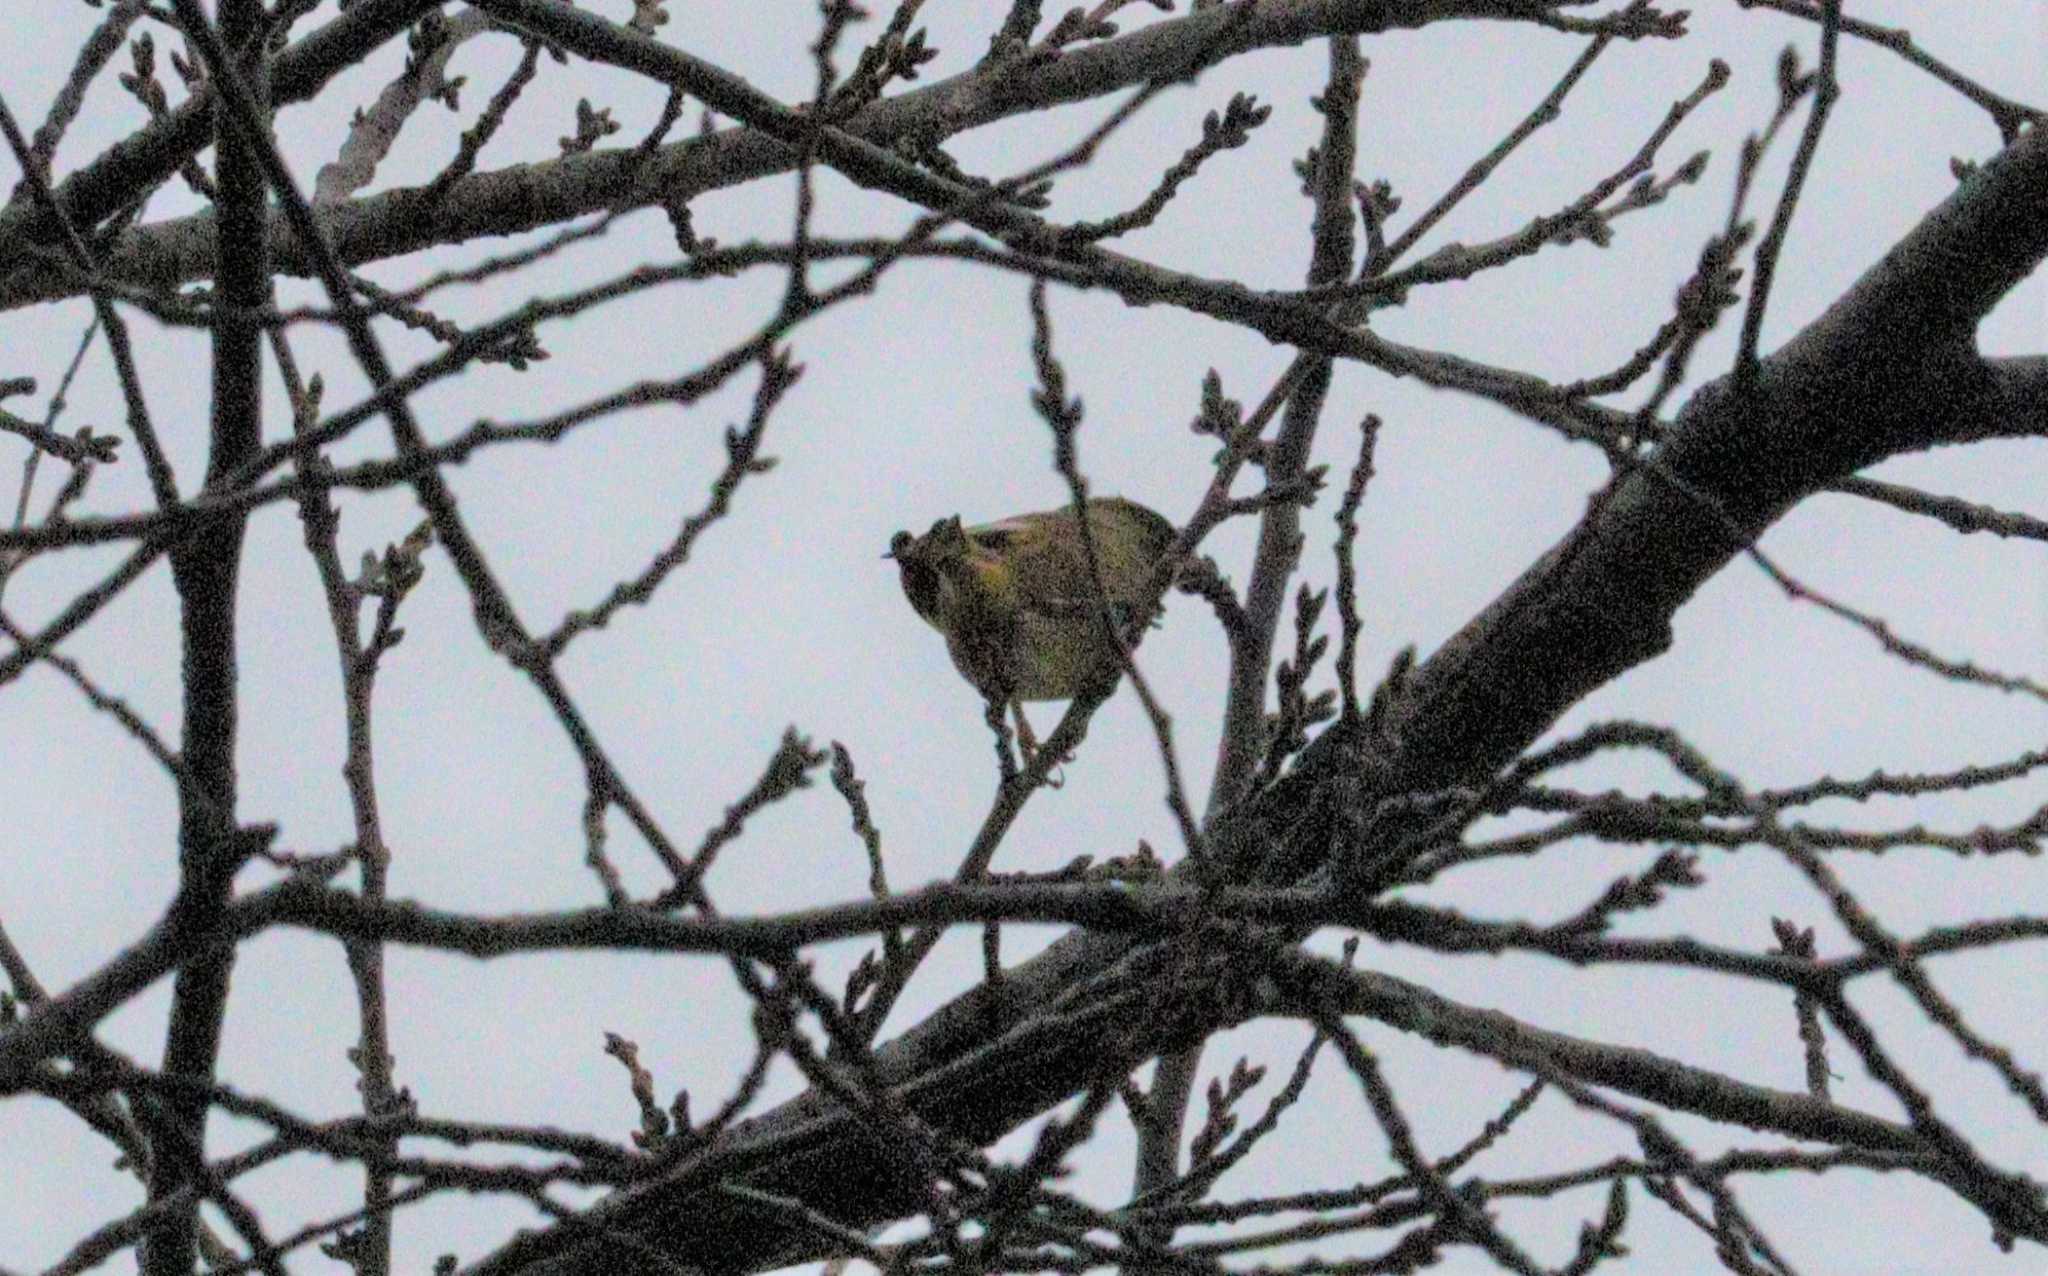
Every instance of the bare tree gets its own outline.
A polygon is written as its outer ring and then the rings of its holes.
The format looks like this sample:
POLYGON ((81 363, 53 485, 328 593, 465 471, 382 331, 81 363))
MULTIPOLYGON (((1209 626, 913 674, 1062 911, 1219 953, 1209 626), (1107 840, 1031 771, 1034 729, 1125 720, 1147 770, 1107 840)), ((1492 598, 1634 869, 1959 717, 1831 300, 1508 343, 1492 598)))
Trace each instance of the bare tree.
MULTIPOLYGON (((2048 540, 2043 520, 1865 473, 1906 454, 2048 437, 2048 355, 1985 356, 1978 330, 2048 254, 2048 143, 2039 112, 1834 0, 1739 0, 1719 17, 1787 39, 1772 95, 1723 93, 1741 80, 1677 12, 1642 0, 1109 0, 1060 15, 904 0, 874 16, 843 0, 741 15, 786 46, 759 75, 709 61, 693 5, 417 0, 90 0, 89 28, 36 129, 0 91, 0 126, 21 178, 0 219, 0 298, 16 315, 0 364, 9 398, 41 393, 28 368, 70 360, 39 418, 0 412, 26 451, 13 526, 0 534, 0 679, 18 696, 52 679, 170 783, 176 876, 0 892, 1 1075, 14 1105, 49 1099, 116 1150, 140 1197, 32 1250, 61 1274, 129 1255, 149 1276, 343 1263, 369 1276, 455 1245, 433 1232, 439 1198, 509 1197, 543 1220, 466 1259, 472 1273, 745 1271, 826 1258, 897 1270, 1411 1270, 1450 1261, 1523 1272, 1618 1270, 1671 1220, 1693 1266, 1787 1273, 1828 1254, 1762 1202, 1811 1174, 1848 1218, 1871 1175, 1907 1178, 2005 1249, 2048 1243, 2048 1200, 2007 1148, 2041 1150, 2048 1089, 1993 1016, 1943 990, 1930 958, 1969 957, 2037 1012, 2048 915, 1968 895, 1967 920, 1912 930, 1887 919, 1887 866, 2039 852, 2048 808, 1994 815, 2042 784, 2040 750, 1859 779, 1816 757, 1798 784, 1767 785, 1681 728, 1630 717, 1559 727, 1589 697, 1674 649, 1678 610, 1739 563, 1958 702, 1944 741, 1970 743, 1986 688, 2037 711, 2048 686, 1953 651, 1809 580, 1759 540, 1820 497, 2025 543, 2048 540), (991 704, 997 784, 949 878, 929 884, 871 810, 851 746, 786 731, 757 779, 694 841, 579 681, 578 659, 670 641, 628 621, 776 482, 819 504, 892 442, 871 419, 854 451, 769 483, 771 424, 849 410, 804 400, 805 342, 873 311, 897 276, 927 267, 967 278, 1031 330, 1016 384, 1072 502, 1105 486, 1076 361, 1113 342, 1061 308, 1091 294, 1279 349, 1280 369, 1247 395, 1233 375, 1150 389, 1203 445, 1199 469, 1159 454, 1178 535, 1148 588, 1226 651, 1215 696, 1097 590, 1091 607, 1121 666, 1027 750, 991 704), (415 1097, 393 1040, 437 1027, 392 954, 422 950, 482 957, 599 951, 722 971, 739 1008, 676 998, 740 1063, 663 1097, 665 1059, 623 1031, 604 1043, 640 1115, 629 1141, 571 1128, 551 1109, 489 1121, 415 1097), (1508 415, 1604 466, 1569 530, 1432 651, 1375 627, 1393 583, 1360 584, 1396 407, 1335 421, 1340 375, 1379 393, 1395 379, 1508 415), (516 676, 581 775, 580 866, 602 901, 508 914, 467 898, 405 903, 392 882, 421 837, 392 835, 392 807, 426 803, 451 830, 484 810, 428 773, 383 765, 380 680, 458 649, 516 676), (1801 256, 1787 248, 1839 115, 1890 109, 1842 92, 1853 47, 1987 116, 1998 144, 1890 242, 1855 243, 1861 276, 1768 342, 1801 256), (1620 237, 1644 242, 1680 198, 1718 209, 1666 311, 1610 316, 1634 353, 1609 366, 1567 340, 1542 373, 1388 335, 1406 311, 1457 286, 1555 271, 1620 237), (1382 953, 1527 957, 1555 984, 1627 969, 1645 999, 1739 987, 1806 1085, 1775 1089, 1713 1059, 1550 1026, 1538 998, 1490 1009, 1393 972, 1382 953), (1379 173, 1399 144, 1367 71, 1377 41, 1477 27, 1516 51, 1570 49, 1567 69, 1437 190, 1398 190, 1379 173), (288 622, 250 607, 246 576, 312 565, 335 673, 293 691, 287 717, 338 722, 348 835, 322 851, 244 791, 252 666, 288 622), (708 492, 663 540, 557 470, 496 532, 456 497, 470 466, 739 398, 708 492), (252 950, 294 932, 339 941, 357 1017, 276 1049, 349 1052, 358 1111, 223 1066, 252 950), (1691 77, 1562 203, 1528 192, 1481 243, 1446 238, 1616 62, 1676 49, 1691 77), (866 897, 736 913, 714 866, 792 832, 759 825, 823 775, 852 823, 866 897), (1147 248, 1229 165, 1266 161, 1292 151, 1299 192, 1241 170, 1307 231, 1215 274, 1147 248), (1088 773, 1162 774, 1172 850, 1069 838, 1065 868, 996 864, 1029 821, 1073 816, 1088 773), (22 929, 79 892, 136 900, 151 916, 54 991, 22 929), (633 529, 640 558, 591 603, 535 606, 527 568, 595 521, 633 529), (1274 107, 1240 91, 1186 118, 1186 96, 1278 49, 1318 70, 1313 135, 1273 143, 1274 107), (1509 1098, 1396 1075, 1387 1052, 1405 1035, 1510 1077, 1509 1098), (1667 921, 1713 882, 1759 875, 1767 900, 1732 941, 1667 921), (349 1167, 345 1208, 258 1206, 266 1175, 306 1158, 349 1167), (179 658, 132 637, 112 677, 77 651, 94 634, 135 635, 164 560, 179 658), (208 343, 204 429, 161 407, 186 391, 158 348, 208 343), (1592 846, 1632 861, 1590 898, 1531 883, 1592 846), (1367 1148, 1339 1171, 1285 1153, 1310 1115, 1367 1148), (2024 1132, 1988 1146, 1960 1093, 1989 1076, 2024 1132), (152 1064, 109 1039, 114 1021, 164 983, 152 1064), (1697 113, 1735 98, 1754 129, 1710 166, 1697 113), (661 375, 629 373, 630 306, 660 305, 661 375), (1204 1072, 1203 1043, 1256 1022, 1265 1061, 1204 1072), (433 590, 461 600, 474 625, 400 645, 433 590), (1137 705, 1145 738, 1083 739, 1110 697, 1137 705), (1141 175, 1146 185, 1105 216, 1071 215, 1073 195, 1141 175), (119 429, 63 422, 94 381, 125 413, 119 429), (482 102, 451 65, 482 48, 508 63, 482 102), (155 674, 177 686, 179 735, 129 691, 155 674), (1204 791, 1188 764, 1190 721, 1212 722, 1218 757, 1204 791), (573 100, 565 134, 530 147, 531 103, 573 100), (596 334, 596 372, 553 373, 555 344, 596 334), (970 134, 1028 124, 1031 149, 973 156, 970 134), (340 516, 395 517, 412 533, 363 541, 340 516), (649 259, 590 256, 630 220, 649 259), (1069 1172, 1120 1164, 1118 1191, 1079 1190, 1069 1172), (298 549, 254 538, 275 514, 299 520, 298 549), (780 214, 717 204, 752 189, 790 200, 780 214), (531 415, 449 406, 464 385, 531 415), (1525 1206, 1584 1224, 1562 1247, 1525 1206), (1912 813, 1897 822, 1843 817, 1835 801, 1912 813), (1022 926, 1065 933, 1021 962, 1022 926), (1457 892, 1489 872, 1521 896, 1457 892)), ((755 531, 738 555, 771 579, 837 534, 827 517, 755 531)), ((98 748, 43 729, 13 742, 24 779, 98 748)), ((710 719, 758 719, 736 696, 671 731, 677 751, 731 752, 710 719)), ((733 611, 705 610, 685 664, 715 680, 733 611)), ((332 741, 308 728, 287 755, 329 788, 332 741)), ((446 1039, 489 1092, 495 1048, 446 1039)), ((903 696, 973 713, 952 683, 903 696)), ((564 859, 538 810, 528 854, 564 859)), ((24 840, 12 854, 57 865, 66 847, 24 840)), ((111 799, 59 785, 79 820, 111 799)), ((881 776, 936 801, 942 777, 881 776)), ((883 641, 835 632, 821 652, 883 641)))

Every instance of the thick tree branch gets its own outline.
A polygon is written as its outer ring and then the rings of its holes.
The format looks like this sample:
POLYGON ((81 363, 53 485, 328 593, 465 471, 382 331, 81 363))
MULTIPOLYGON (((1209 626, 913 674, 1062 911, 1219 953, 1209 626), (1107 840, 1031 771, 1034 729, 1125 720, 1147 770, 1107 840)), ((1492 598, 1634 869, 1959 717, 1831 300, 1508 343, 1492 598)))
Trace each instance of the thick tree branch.
MULTIPOLYGON (((179 889, 169 912, 173 927, 202 934, 218 926, 244 849, 234 830, 239 683, 237 660, 238 580, 246 519, 240 512, 217 517, 169 552, 179 602, 182 649, 183 731, 179 754, 192 780, 180 786, 179 889)), ((271 284, 265 255, 266 183, 251 140, 235 136, 223 120, 217 131, 218 271, 223 310, 213 332, 212 391, 207 475, 210 483, 242 466, 260 445, 262 419, 261 326, 251 318, 270 302, 271 284)), ((234 948, 216 946, 183 965, 176 978, 163 1056, 164 1073, 202 1085, 212 1080, 223 1031, 234 948)), ((152 1201, 177 1196, 196 1181, 211 1104, 199 1092, 173 1094, 151 1131, 156 1144, 150 1186, 152 1201)), ((171 1211, 143 1246, 142 1269, 146 1276, 186 1276, 196 1260, 196 1204, 171 1211)), ((257 0, 220 0, 221 37, 251 68, 247 77, 259 104, 267 101, 259 62, 264 13, 257 0)))
POLYGON ((1963 438, 2048 438, 2048 355, 1989 358, 1983 362, 1990 392, 1984 402, 1981 432, 1966 435, 1953 431, 1963 438))
POLYGON ((1932 212, 1818 319, 1760 365, 1753 393, 1743 396, 1729 377, 1704 387, 1686 406, 1665 447, 1611 484, 1582 523, 1422 667, 1392 729, 1402 744, 1392 759, 1403 784, 1430 788, 1458 774, 1483 775, 1504 764, 1589 691, 1669 646, 1669 619, 1694 591, 1797 501, 1888 456, 1981 437, 1986 422, 2013 418, 2010 390, 2032 364, 1988 366, 1972 350, 1975 323, 2048 252, 2048 130, 2034 129, 1988 164, 1932 212))

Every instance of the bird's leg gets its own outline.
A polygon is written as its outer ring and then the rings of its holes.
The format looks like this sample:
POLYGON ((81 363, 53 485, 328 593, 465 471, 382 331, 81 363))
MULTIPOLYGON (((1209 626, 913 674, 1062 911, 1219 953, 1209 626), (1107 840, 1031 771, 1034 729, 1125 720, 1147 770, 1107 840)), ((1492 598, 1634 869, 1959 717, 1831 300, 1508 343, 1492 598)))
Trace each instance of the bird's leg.
MULTIPOLYGON (((1040 747, 1026 717, 1020 700, 1011 700, 1017 727, 1017 735, 1024 765, 1028 771, 1034 766, 1040 747)), ((1048 788, 1057 789, 1063 787, 1064 777, 1053 773, 1053 768, 1049 766, 1044 782, 1048 788)), ((1067 757, 1054 758, 1053 767, 1059 766, 1067 757)))
MULTIPOLYGON (((993 732, 1001 781, 1006 785, 1017 776, 1019 764, 1011 748, 1012 736, 1006 720, 1006 707, 1011 701, 999 694, 987 694, 985 700, 985 721, 993 732)), ((1025 745, 1025 765, 1029 764, 1029 746, 1025 745)))
POLYGON ((1029 769, 1034 763, 1038 748, 1038 743, 1026 717, 1020 700, 1011 699, 1010 708, 1014 716, 1017 737, 1025 768, 1029 769))

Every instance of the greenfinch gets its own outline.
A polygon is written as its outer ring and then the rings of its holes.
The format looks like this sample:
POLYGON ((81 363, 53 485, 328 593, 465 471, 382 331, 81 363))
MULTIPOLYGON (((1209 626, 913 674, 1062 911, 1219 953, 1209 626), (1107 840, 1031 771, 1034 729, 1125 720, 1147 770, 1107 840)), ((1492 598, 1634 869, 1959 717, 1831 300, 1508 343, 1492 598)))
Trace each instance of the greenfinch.
MULTIPOLYGON (((1074 509, 1070 506, 966 527, 957 516, 939 520, 923 536, 897 531, 885 556, 897 562, 904 592, 915 611, 944 635, 952 660, 965 679, 993 703, 1069 699, 1097 687, 1117 670, 1116 651, 1099 624, 1087 553, 1074 509)), ((1145 592, 1155 567, 1174 544, 1175 527, 1152 509, 1119 496, 1088 499, 1087 519, 1112 620, 1122 628, 1155 603, 1145 592)))

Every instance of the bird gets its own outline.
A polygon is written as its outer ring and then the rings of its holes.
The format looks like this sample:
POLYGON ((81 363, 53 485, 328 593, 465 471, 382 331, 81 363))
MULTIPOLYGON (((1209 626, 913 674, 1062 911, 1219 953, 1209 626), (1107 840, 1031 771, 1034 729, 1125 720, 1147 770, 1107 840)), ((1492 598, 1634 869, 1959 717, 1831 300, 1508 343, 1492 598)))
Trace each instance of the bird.
MULTIPOLYGON (((948 651, 959 673, 995 707, 1014 706, 1027 755, 1033 746, 1020 702, 1069 699, 1097 689, 1116 675, 1118 651, 1100 625, 1088 555, 1072 505, 965 527, 958 515, 937 520, 923 536, 896 531, 884 556, 897 562, 904 592, 913 609, 945 637, 948 651)), ((1147 592, 1156 567, 1172 548, 1177 532, 1167 519, 1140 503, 1121 497, 1087 499, 1087 522, 1112 623, 1126 632, 1141 610, 1156 607, 1156 596, 1147 592)))

